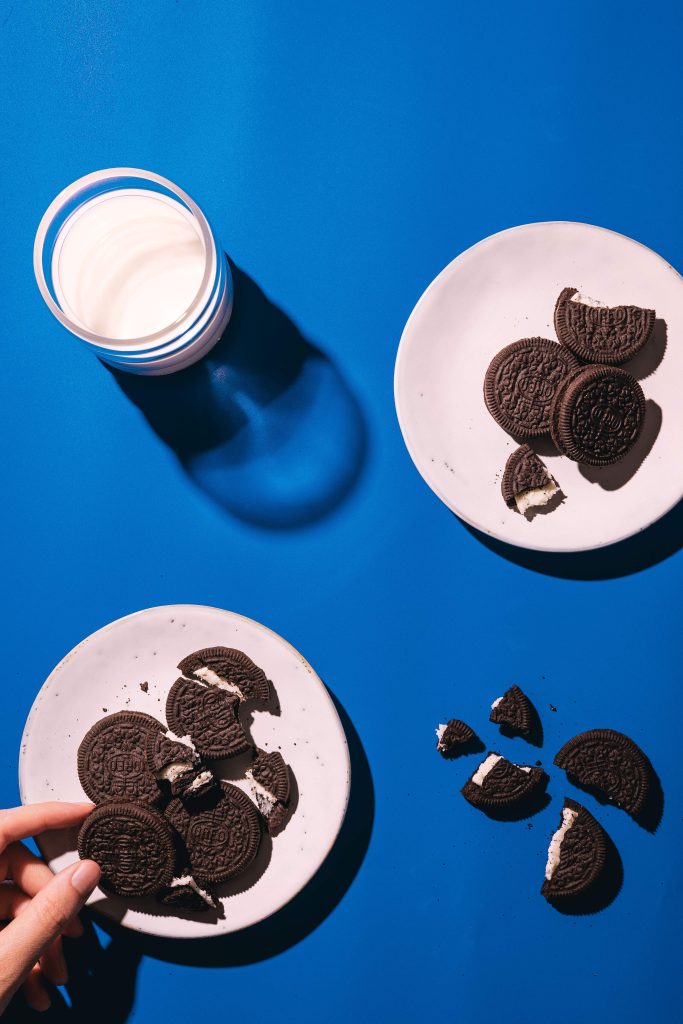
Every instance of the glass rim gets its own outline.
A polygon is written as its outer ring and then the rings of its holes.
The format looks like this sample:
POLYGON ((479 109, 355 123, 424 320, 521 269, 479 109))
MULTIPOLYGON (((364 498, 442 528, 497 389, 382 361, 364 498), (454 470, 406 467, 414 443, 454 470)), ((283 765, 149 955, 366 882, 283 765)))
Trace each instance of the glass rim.
POLYGON ((98 348, 133 351, 142 348, 154 348, 156 342, 162 343, 168 336, 169 332, 197 313, 207 288, 218 264, 215 241, 209 224, 201 209, 184 190, 170 180, 153 172, 133 167, 113 167, 92 172, 77 179, 59 192, 46 209, 41 219, 35 236, 33 258, 35 277, 43 299, 52 313, 67 330, 98 348), (45 241, 50 226, 58 210, 83 188, 115 178, 137 178, 155 182, 180 198, 196 220, 204 246, 205 262, 202 280, 192 301, 180 316, 154 333, 129 339, 111 338, 95 333, 77 323, 67 316, 52 296, 46 280, 43 265, 43 253, 45 241))

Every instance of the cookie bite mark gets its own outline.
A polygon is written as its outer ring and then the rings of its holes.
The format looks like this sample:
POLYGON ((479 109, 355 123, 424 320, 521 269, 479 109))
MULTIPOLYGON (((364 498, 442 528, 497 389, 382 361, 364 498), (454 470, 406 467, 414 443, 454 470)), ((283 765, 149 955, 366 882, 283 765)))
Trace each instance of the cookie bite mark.
POLYGON ((556 302, 554 318, 559 342, 585 362, 615 365, 623 363, 635 356, 644 346, 651 336, 656 316, 655 311, 632 305, 609 307, 602 303, 584 296, 574 287, 567 287, 562 290, 556 302))
POLYGON ((197 651, 183 659, 178 666, 183 675, 209 686, 215 686, 235 695, 243 702, 251 701, 258 705, 267 705, 271 695, 270 683, 262 669, 258 666, 241 650, 223 647, 213 647, 197 651))

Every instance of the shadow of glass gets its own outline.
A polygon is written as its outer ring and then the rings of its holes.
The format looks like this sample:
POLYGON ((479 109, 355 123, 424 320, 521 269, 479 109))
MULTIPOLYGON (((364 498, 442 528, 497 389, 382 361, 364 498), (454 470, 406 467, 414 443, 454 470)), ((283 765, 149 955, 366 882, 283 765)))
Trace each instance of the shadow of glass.
POLYGON ((351 791, 346 817, 334 846, 314 877, 292 901, 271 917, 251 927, 233 934, 198 940, 164 939, 125 931, 111 920, 98 917, 98 925, 113 937, 122 936, 126 945, 134 947, 139 957, 144 955, 179 964, 215 967, 244 965, 259 962, 275 956, 295 945, 316 929, 335 908, 347 892, 362 864, 370 842, 374 818, 374 786, 369 763, 360 738, 351 720, 340 702, 332 695, 346 734, 351 760, 351 791))
POLYGON ((190 478, 218 504, 240 519, 265 528, 284 529, 303 526, 326 516, 349 495, 361 474, 367 452, 367 428, 361 406, 331 359, 304 337, 287 315, 271 302, 247 274, 231 263, 235 290, 233 315, 223 336, 206 358, 185 370, 162 377, 142 377, 109 368, 123 392, 137 405, 160 438, 172 449, 190 478))

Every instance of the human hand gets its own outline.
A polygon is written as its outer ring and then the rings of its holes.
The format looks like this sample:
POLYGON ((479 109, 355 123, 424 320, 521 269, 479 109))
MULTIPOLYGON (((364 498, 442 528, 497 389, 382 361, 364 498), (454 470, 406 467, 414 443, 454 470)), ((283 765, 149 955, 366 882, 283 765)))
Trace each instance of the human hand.
POLYGON ((32 854, 20 840, 46 831, 79 825, 94 807, 88 803, 47 802, 0 811, 0 922, 9 921, 0 931, 0 1015, 20 986, 30 1006, 37 1010, 46 1010, 52 1005, 46 982, 59 986, 67 982, 67 970, 61 936, 77 937, 84 931, 76 915, 99 881, 101 873, 97 864, 90 860, 78 861, 54 875, 48 866, 32 854))

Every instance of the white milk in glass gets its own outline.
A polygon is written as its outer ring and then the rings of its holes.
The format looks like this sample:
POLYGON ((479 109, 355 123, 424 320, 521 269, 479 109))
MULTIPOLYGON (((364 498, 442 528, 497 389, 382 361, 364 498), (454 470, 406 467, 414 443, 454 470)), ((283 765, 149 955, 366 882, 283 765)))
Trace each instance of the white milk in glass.
POLYGON ((104 338, 119 340, 141 339, 166 329, 180 318, 196 298, 202 283, 206 261, 204 244, 191 212, 171 197, 144 189, 122 189, 100 195, 87 202, 65 221, 56 240, 52 258, 52 276, 56 295, 63 310, 75 323, 104 338))

